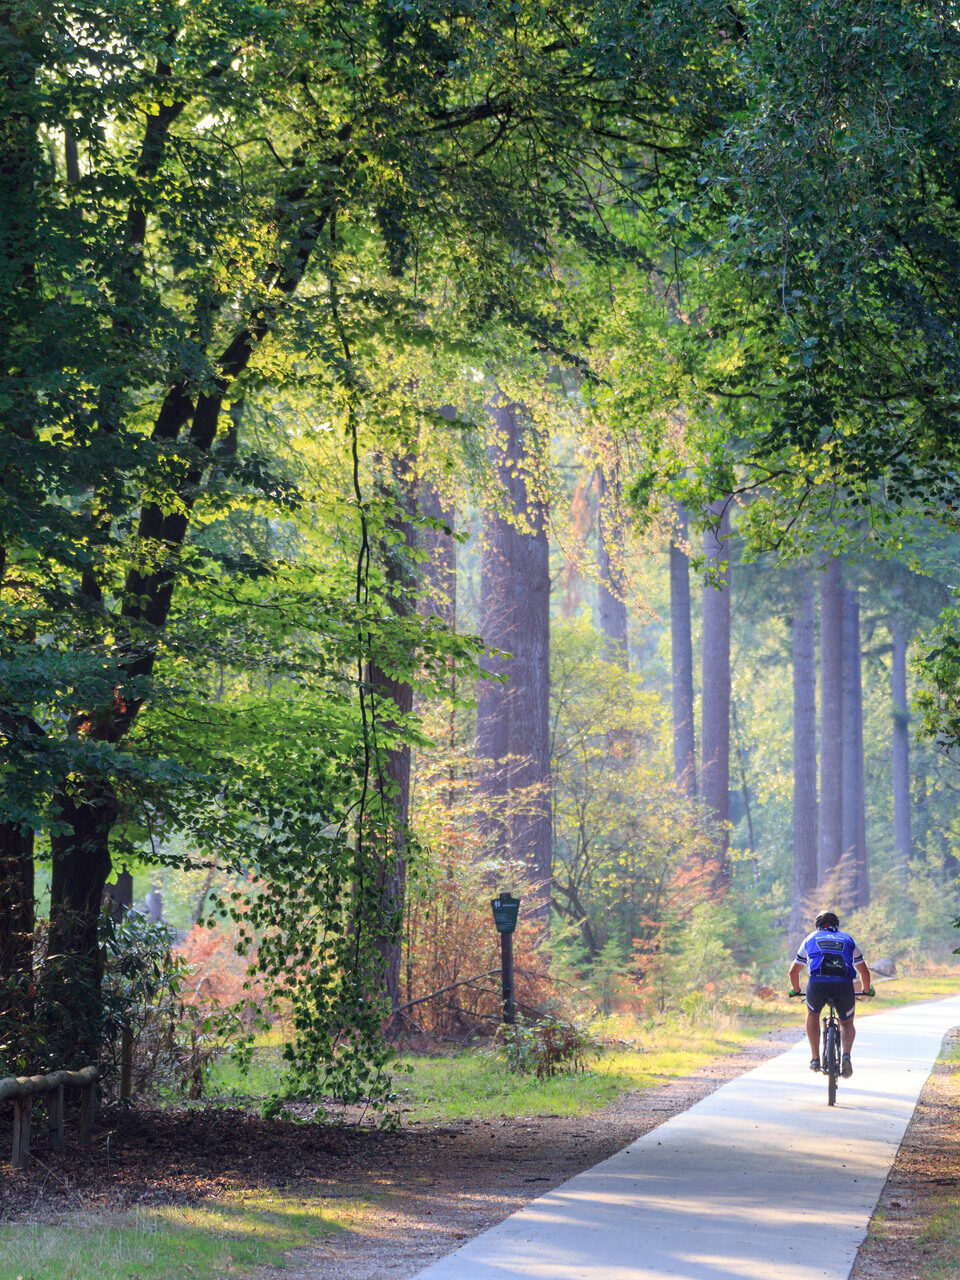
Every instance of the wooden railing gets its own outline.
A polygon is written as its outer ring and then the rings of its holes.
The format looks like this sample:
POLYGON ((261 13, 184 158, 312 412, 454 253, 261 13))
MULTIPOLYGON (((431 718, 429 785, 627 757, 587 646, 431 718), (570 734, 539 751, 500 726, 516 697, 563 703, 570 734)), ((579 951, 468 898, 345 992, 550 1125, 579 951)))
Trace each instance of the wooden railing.
POLYGON ((88 1066, 78 1070, 61 1070, 50 1074, 25 1077, 11 1077, 0 1079, 0 1101, 9 1100, 14 1103, 14 1118, 12 1152, 12 1170, 25 1170, 29 1161, 33 1099, 37 1096, 48 1096, 50 1142, 54 1150, 62 1150, 64 1143, 64 1095, 66 1087, 81 1089, 80 1132, 81 1144, 86 1151, 90 1147, 95 1117, 96 1089, 99 1073, 95 1066, 88 1066))

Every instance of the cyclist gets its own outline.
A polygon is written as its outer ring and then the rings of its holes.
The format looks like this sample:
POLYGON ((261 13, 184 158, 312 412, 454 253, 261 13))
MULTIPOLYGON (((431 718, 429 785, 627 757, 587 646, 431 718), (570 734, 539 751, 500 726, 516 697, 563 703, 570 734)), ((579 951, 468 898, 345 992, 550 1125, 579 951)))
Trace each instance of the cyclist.
POLYGON ((823 911, 816 917, 815 930, 806 937, 797 952, 795 960, 788 974, 793 994, 799 994, 800 973, 805 964, 808 968, 806 999, 807 1012, 806 1029, 812 1055, 810 1071, 820 1071, 820 1012, 829 999, 833 1000, 839 1016, 842 1054, 841 1075, 846 1079, 852 1075, 851 1051, 855 1035, 854 1019, 856 1003, 853 979, 859 973, 864 992, 871 992, 871 974, 860 950, 850 935, 839 930, 839 918, 834 911, 823 911))

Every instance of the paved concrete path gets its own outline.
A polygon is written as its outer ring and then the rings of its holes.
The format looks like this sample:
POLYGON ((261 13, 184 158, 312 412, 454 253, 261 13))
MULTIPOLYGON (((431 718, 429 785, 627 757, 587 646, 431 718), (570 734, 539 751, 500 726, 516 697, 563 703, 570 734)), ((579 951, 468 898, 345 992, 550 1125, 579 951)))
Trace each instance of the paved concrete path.
POLYGON ((837 1106, 827 1108, 825 1079, 809 1072, 807 1041, 730 1083, 597 1166, 561 1185, 423 1272, 420 1280, 735 1280, 846 1280, 908 1123, 946 1032, 960 1023, 960 996, 859 1019, 852 1080, 841 1081, 837 1106))

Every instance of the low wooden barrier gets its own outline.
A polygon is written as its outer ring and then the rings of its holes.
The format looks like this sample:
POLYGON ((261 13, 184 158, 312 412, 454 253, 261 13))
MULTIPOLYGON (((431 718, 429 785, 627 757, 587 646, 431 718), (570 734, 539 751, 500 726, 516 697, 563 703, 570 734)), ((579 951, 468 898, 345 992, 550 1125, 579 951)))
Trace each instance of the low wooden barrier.
POLYGON ((50 1141, 54 1150, 62 1150, 64 1145, 64 1094, 66 1088, 72 1087, 81 1089, 80 1130, 81 1145, 86 1151, 90 1148, 95 1117, 96 1085, 99 1078, 98 1069, 93 1065, 77 1070, 63 1070, 44 1075, 0 1078, 0 1101, 9 1100, 14 1103, 14 1119, 11 1168, 16 1171, 26 1169, 29 1160, 33 1097, 48 1095, 50 1141))

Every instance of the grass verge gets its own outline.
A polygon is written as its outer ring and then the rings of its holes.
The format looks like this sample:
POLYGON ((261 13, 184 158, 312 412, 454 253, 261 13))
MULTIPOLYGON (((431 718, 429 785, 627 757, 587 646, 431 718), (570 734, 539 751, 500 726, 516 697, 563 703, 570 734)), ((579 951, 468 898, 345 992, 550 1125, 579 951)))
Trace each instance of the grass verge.
POLYGON ((47 1222, 0 1227, 0 1275, 6 1280, 177 1280, 243 1275, 263 1266, 283 1266, 286 1251, 317 1243, 323 1237, 352 1226, 368 1209, 363 1201, 331 1201, 327 1198, 289 1198, 276 1193, 243 1193, 214 1204, 166 1206, 129 1212, 76 1212, 47 1222))
MULTIPOLYGON (((542 1081, 510 1071, 494 1054, 479 1050, 432 1057, 404 1055, 394 1062, 398 1109, 407 1120, 497 1116, 567 1115, 586 1114, 613 1101, 619 1094, 692 1073, 721 1055, 741 1052, 767 1032, 803 1023, 803 1012, 799 1001, 746 1002, 732 1008, 697 998, 690 1010, 643 1021, 615 1015, 602 1021, 593 1030, 605 1047, 586 1072, 542 1081)), ((228 1058, 214 1065, 209 1082, 209 1096, 242 1103, 264 1098, 281 1086, 283 1069, 278 1038, 258 1044, 250 1073, 244 1076, 228 1058)), ((877 984, 878 999, 858 1005, 858 1015, 867 1016, 917 1001, 945 996, 960 990, 960 966, 944 966, 936 971, 877 984)))
POLYGON ((782 1013, 755 1010, 737 1015, 718 1011, 696 1018, 682 1016, 640 1024, 623 1019, 610 1019, 598 1027, 599 1039, 607 1043, 583 1072, 539 1080, 533 1075, 515 1073, 493 1051, 477 1050, 450 1057, 406 1057, 399 1060, 395 1083, 399 1108, 407 1120, 481 1118, 493 1116, 580 1115, 599 1109, 626 1091, 646 1088, 693 1073, 722 1055, 741 1052, 762 1035, 785 1024, 782 1013))

